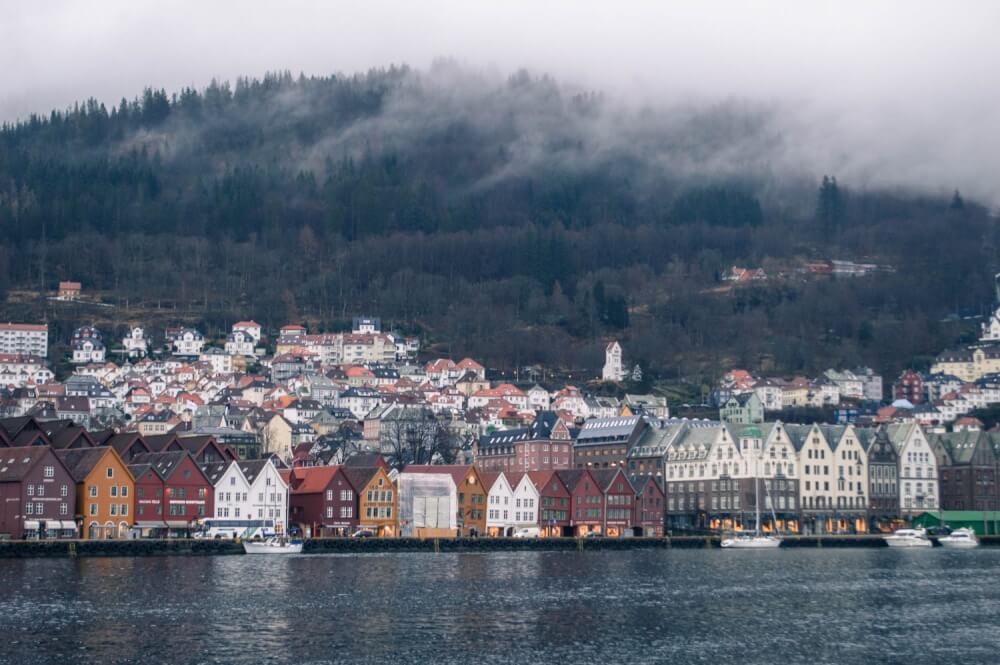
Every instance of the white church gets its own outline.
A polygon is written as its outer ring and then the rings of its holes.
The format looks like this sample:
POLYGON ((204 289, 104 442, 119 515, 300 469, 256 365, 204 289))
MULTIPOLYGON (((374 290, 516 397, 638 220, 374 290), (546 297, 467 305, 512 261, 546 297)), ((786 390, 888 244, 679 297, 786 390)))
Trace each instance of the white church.
POLYGON ((607 345, 605 351, 605 361, 602 373, 602 380, 609 382, 620 382, 624 380, 626 375, 623 362, 623 351, 621 346, 616 339, 607 345))

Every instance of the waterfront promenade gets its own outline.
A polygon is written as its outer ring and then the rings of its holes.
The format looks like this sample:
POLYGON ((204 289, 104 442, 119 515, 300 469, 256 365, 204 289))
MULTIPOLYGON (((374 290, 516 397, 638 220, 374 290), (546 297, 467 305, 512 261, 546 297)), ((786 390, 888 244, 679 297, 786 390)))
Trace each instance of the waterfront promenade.
MULTIPOLYGON (((719 549, 719 535, 653 538, 577 538, 518 539, 506 538, 451 538, 429 539, 403 538, 368 539, 337 538, 305 540, 304 554, 415 552, 431 553, 454 552, 579 551, 659 549, 719 549)), ((81 540, 39 541, 0 541, 0 558, 172 556, 203 556, 244 555, 243 546, 234 540, 160 539, 89 541, 81 540)), ((881 548, 886 546, 881 535, 783 536, 782 548, 881 548)), ((1000 546, 1000 536, 981 536, 982 546, 1000 546)))

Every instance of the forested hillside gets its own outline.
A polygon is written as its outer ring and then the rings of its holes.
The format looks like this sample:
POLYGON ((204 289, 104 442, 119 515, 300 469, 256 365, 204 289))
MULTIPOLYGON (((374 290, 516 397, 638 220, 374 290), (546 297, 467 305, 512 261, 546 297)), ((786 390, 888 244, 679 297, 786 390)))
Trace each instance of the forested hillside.
MULTIPOLYGON (((725 366, 773 363, 778 373, 866 363, 890 373, 955 341, 965 328, 940 323, 955 312, 980 309, 991 301, 991 275, 999 268, 997 223, 982 207, 958 197, 872 191, 775 168, 783 134, 769 111, 732 105, 707 109, 632 109, 597 94, 568 90, 550 79, 521 73, 500 81, 443 66, 423 74, 399 67, 355 76, 308 78, 282 74, 174 93, 152 90, 109 109, 93 100, 0 129, 0 290, 7 294, 51 291, 60 279, 76 279, 114 305, 169 307, 215 334, 236 320, 252 317, 270 327, 296 321, 331 330, 355 314, 375 314, 409 330, 420 330, 449 353, 475 355, 500 368, 537 362, 572 368, 599 367, 603 339, 620 337, 630 357, 661 376, 707 377, 725 366), (855 259, 895 269, 860 278, 816 278, 800 272, 806 260, 855 259), (766 268, 771 280, 733 289, 720 280, 731 265, 766 268)), ((41 311, 65 328, 93 314, 84 309, 68 315, 47 305, 41 311)), ((0 310, 3 319, 24 314, 12 300, 0 310)))

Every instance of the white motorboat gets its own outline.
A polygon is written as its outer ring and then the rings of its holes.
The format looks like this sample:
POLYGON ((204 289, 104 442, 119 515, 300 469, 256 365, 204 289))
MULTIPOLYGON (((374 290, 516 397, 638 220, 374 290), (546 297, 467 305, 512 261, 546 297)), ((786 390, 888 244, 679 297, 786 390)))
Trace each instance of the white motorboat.
POLYGON ((907 548, 920 547, 933 547, 932 541, 927 537, 926 530, 921 528, 917 529, 910 529, 904 528, 898 530, 891 534, 883 537, 888 546, 893 547, 907 548))
POLYGON ((973 529, 967 528, 960 528, 951 532, 949 535, 938 538, 938 542, 943 546, 949 548, 974 548, 979 546, 979 541, 973 529))
POLYGON ((303 542, 300 540, 286 540, 288 539, 274 537, 261 541, 244 541, 243 546, 246 554, 263 554, 274 555, 297 554, 301 553, 303 548, 303 542))
POLYGON ((721 542, 721 548, 733 548, 758 549, 775 548, 780 547, 781 539, 773 536, 756 534, 742 534, 724 538, 721 542))

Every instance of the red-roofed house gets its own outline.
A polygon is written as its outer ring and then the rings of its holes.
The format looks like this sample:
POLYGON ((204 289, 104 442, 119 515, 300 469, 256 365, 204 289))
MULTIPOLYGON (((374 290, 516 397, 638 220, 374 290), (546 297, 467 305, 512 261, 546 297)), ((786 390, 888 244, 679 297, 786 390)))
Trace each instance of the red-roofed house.
POLYGON ((281 471, 282 478, 290 487, 290 523, 300 527, 305 537, 325 537, 349 535, 358 525, 357 505, 358 501, 355 490, 342 466, 295 467, 281 471))

